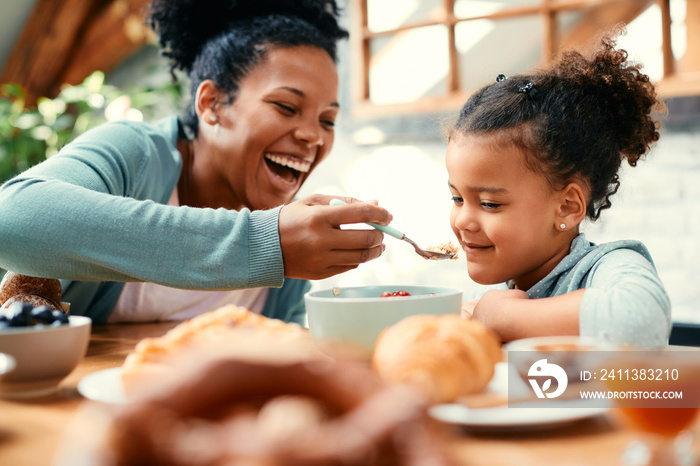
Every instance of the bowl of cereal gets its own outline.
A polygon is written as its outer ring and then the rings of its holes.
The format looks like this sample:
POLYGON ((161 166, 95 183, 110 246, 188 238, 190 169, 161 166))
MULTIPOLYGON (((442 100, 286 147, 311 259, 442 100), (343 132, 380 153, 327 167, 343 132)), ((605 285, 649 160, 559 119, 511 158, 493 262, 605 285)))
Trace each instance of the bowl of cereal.
POLYGON ((87 351, 91 329, 91 319, 83 316, 68 316, 59 311, 52 310, 44 306, 35 307, 28 303, 17 302, 0 311, 0 352, 10 355, 16 363, 15 368, 0 379, 0 397, 12 399, 32 398, 48 395, 56 391, 60 382, 73 371, 87 351))
POLYGON ((402 285, 382 286, 339 287, 308 292, 305 296, 305 302, 311 336, 317 347, 323 352, 334 357, 369 358, 372 353, 376 339, 384 329, 409 316, 420 314, 460 314, 462 291, 458 289, 432 286, 402 285))

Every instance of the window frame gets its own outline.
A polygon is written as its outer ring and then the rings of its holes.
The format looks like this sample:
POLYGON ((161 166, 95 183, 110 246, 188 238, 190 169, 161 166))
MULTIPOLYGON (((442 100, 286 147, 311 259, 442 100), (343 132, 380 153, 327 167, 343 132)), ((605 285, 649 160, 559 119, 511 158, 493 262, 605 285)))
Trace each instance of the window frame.
MULTIPOLYGON (((373 32, 368 28, 368 0, 351 0, 351 11, 350 40, 352 52, 352 76, 353 116, 360 118, 374 118, 400 114, 448 111, 459 109, 475 89, 460 88, 459 69, 459 58, 455 38, 455 26, 461 22, 487 19, 492 20, 538 15, 542 18, 542 54, 539 65, 546 65, 552 62, 559 53, 557 15, 567 11, 613 5, 626 4, 639 8, 641 13, 655 3, 660 7, 661 17, 663 68, 664 79, 656 83, 660 98, 700 95, 700 71, 676 73, 676 63, 671 44, 671 27, 670 0, 540 0, 531 4, 505 8, 491 14, 458 18, 454 14, 455 0, 442 0, 442 18, 411 23, 389 30, 373 32), (449 70, 446 79, 446 93, 436 96, 429 96, 409 103, 377 104, 370 102, 370 87, 369 76, 371 57, 370 45, 373 39, 414 29, 442 24, 447 30, 449 70)), ((693 26, 700 27, 700 18, 692 17, 693 26)), ((699 7, 695 12, 700 13, 699 7)))

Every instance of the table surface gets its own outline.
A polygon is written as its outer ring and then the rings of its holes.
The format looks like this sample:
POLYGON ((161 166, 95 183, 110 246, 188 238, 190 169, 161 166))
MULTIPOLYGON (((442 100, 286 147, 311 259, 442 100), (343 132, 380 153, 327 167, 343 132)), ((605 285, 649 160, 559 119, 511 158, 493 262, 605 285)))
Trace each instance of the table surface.
MULTIPOLYGON (((173 323, 150 324, 114 324, 94 328, 87 355, 76 369, 60 384, 58 392, 46 398, 28 401, 0 400, 0 465, 27 466, 50 465, 62 441, 65 428, 85 399, 77 392, 77 385, 81 378, 96 371, 120 366, 127 355, 142 338, 162 335, 177 324, 173 323)), ((627 443, 635 438, 634 433, 618 427, 607 415, 579 421, 552 429, 502 433, 474 433, 458 427, 450 428, 450 446, 461 464, 472 466, 485 465, 521 466, 550 464, 563 465, 619 465, 621 455, 627 443)), ((700 420, 691 428, 694 434, 700 437, 700 420)), ((700 449, 697 440, 694 444, 696 452, 700 449)))

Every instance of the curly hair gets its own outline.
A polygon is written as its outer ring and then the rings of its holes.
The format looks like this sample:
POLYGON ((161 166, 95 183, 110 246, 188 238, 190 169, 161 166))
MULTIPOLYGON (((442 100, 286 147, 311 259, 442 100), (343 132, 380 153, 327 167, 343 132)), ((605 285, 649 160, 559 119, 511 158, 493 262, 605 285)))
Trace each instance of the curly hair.
MULTIPOLYGON (((347 31, 340 27, 337 20, 340 10, 335 0, 153 0, 150 7, 149 23, 157 35, 162 54, 171 60, 171 73, 178 69, 190 74, 190 93, 194 96, 200 83, 208 79, 212 80, 222 92, 228 94, 230 103, 235 99, 239 82, 255 65, 259 64, 272 47, 312 46, 323 49, 337 62, 336 41, 349 37, 347 31)), ((198 129, 198 119, 192 103, 183 116, 183 122, 196 136, 198 129)))
POLYGON ((451 134, 480 134, 496 131, 508 131, 508 141, 525 151, 528 167, 543 174, 552 187, 560 187, 574 179, 581 179, 588 185, 590 197, 587 203, 587 217, 592 220, 598 219, 601 211, 611 206, 610 197, 616 193, 620 184, 618 172, 624 158, 633 167, 649 150, 652 144, 659 139, 659 123, 652 118, 652 110, 663 108, 663 103, 657 100, 655 88, 647 75, 641 72, 641 65, 628 62, 628 52, 617 48, 616 37, 625 30, 619 26, 602 38, 600 48, 589 58, 576 51, 568 51, 550 68, 530 74, 513 76, 484 87, 471 96, 462 108, 451 134))

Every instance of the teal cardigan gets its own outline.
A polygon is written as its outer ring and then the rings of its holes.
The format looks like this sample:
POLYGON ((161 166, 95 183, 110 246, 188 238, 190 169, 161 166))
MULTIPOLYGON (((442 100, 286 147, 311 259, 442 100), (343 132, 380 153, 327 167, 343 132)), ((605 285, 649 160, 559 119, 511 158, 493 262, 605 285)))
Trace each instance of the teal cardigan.
POLYGON ((83 134, 55 155, 5 183, 0 190, 0 267, 28 275, 63 279, 64 301, 71 302, 71 313, 90 316, 95 323, 104 323, 115 305, 125 282, 146 281, 183 289, 218 290, 264 287, 271 287, 263 312, 267 316, 300 323, 306 318, 302 295, 311 287, 307 280, 285 279, 278 225, 279 208, 257 211, 167 206, 167 202, 178 181, 183 163, 176 145, 180 129, 177 118, 171 117, 152 125, 134 122, 106 123, 83 134))

